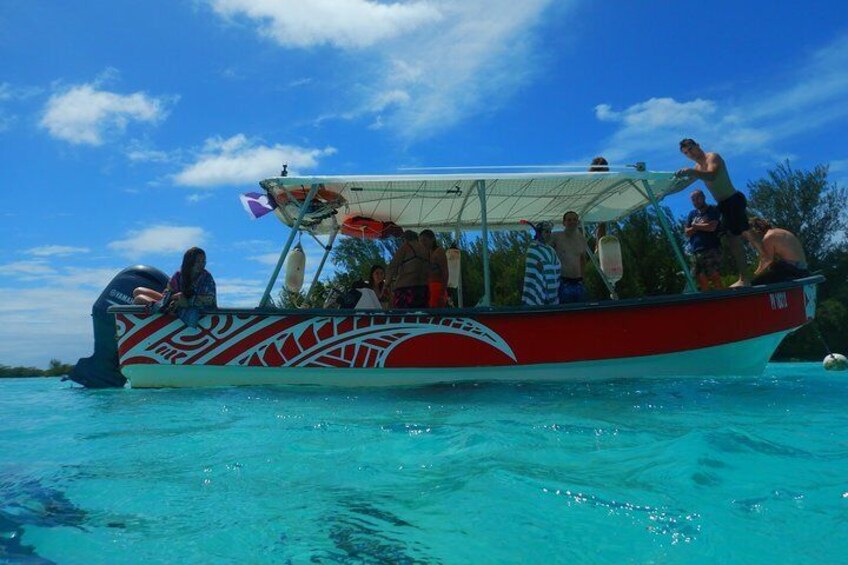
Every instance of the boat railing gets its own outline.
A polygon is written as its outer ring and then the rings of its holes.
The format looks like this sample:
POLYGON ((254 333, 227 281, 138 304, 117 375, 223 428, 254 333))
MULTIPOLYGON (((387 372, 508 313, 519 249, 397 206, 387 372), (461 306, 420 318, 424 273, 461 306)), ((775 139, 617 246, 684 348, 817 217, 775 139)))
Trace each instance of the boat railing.
MULTIPOLYGON (((681 303, 685 302, 718 300, 779 292, 795 288, 821 284, 826 279, 821 275, 814 275, 800 279, 767 285, 762 285, 703 292, 629 298, 617 300, 606 300, 560 305, 536 306, 483 306, 459 308, 366 310, 362 309, 329 309, 325 308, 283 309, 268 306, 252 308, 218 308, 205 310, 204 314, 252 314, 312 316, 336 317, 341 316, 397 316, 472 317, 495 314, 517 315, 605 310, 681 303)), ((108 308, 110 314, 131 314, 142 315, 148 312, 147 307, 140 305, 115 305, 108 308)))

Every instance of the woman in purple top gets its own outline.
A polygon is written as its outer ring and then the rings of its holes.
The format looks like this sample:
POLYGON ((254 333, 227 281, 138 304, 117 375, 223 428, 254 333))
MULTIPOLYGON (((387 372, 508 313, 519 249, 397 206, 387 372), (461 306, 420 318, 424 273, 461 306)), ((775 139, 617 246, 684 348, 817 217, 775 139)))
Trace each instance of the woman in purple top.
POLYGON ((196 325, 201 313, 201 309, 216 307, 216 288, 214 280, 210 273, 205 270, 206 262, 206 254, 201 248, 193 247, 185 252, 180 270, 174 273, 164 291, 160 293, 152 289, 141 287, 134 289, 134 303, 149 306, 151 311, 168 312, 174 312, 190 326, 196 325))

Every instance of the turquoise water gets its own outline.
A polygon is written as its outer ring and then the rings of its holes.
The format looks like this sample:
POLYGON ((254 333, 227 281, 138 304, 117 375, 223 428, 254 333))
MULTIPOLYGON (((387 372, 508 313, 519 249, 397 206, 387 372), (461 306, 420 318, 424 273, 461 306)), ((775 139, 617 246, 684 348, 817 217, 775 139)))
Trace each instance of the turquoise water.
POLYGON ((826 373, 816 364, 773 364, 761 379, 636 381, 558 385, 470 385, 387 390, 350 390, 303 388, 230 388, 199 390, 84 390, 53 379, 0 380, 0 561, 79 563, 209 562, 426 563, 584 562, 669 563, 831 563, 848 560, 848 373, 826 373))

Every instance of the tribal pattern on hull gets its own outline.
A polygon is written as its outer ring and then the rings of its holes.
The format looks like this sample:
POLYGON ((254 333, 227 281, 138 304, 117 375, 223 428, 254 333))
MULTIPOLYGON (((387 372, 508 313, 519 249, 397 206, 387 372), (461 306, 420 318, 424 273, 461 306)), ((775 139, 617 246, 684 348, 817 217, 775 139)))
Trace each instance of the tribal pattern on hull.
POLYGON ((178 319, 167 315, 150 315, 120 314, 116 316, 121 364, 226 365, 268 367, 310 367, 371 368, 384 367, 394 348, 414 338, 427 335, 458 336, 469 338, 487 345, 515 363, 516 357, 508 343, 488 327, 473 319, 454 317, 436 317, 423 315, 397 316, 300 317, 241 314, 211 314, 203 317, 198 327, 190 329, 178 319))

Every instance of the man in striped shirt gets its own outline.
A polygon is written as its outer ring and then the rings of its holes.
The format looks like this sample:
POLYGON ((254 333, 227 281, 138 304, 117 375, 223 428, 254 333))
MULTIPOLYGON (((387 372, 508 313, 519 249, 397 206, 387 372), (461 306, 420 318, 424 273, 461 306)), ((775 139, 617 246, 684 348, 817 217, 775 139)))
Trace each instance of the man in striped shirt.
POLYGON ((552 233, 552 224, 546 220, 535 225, 531 224, 535 231, 534 239, 530 242, 526 256, 522 303, 529 306, 558 304, 558 292, 561 266, 555 250, 549 244, 552 233))

